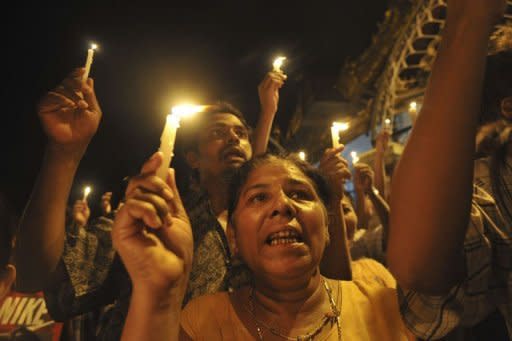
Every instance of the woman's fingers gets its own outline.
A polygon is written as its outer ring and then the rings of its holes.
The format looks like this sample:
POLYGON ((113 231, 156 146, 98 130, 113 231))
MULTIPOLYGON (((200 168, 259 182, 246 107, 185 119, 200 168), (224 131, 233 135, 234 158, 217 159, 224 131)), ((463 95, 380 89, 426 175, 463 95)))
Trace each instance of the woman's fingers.
POLYGON ((90 78, 88 79, 87 79, 86 83, 81 82, 83 97, 84 95, 84 99, 88 106, 88 109, 98 113, 101 114, 101 109, 97 99, 96 96, 94 89, 94 80, 90 78))
POLYGON ((126 196, 127 198, 133 195, 134 191, 138 189, 142 192, 147 192, 154 193, 160 195, 167 201, 172 201, 174 198, 174 196, 168 185, 161 179, 155 175, 147 174, 142 174, 131 178, 128 184, 126 191, 126 196))
POLYGON ((38 106, 38 110, 39 114, 52 113, 59 110, 67 108, 74 110, 77 106, 74 102, 65 96, 59 93, 53 91, 49 91, 40 101, 38 106))
POLYGON ((142 221, 147 226, 155 229, 160 228, 163 224, 162 220, 159 216, 156 207, 152 203, 134 198, 130 198, 125 202, 124 208, 133 219, 142 221))

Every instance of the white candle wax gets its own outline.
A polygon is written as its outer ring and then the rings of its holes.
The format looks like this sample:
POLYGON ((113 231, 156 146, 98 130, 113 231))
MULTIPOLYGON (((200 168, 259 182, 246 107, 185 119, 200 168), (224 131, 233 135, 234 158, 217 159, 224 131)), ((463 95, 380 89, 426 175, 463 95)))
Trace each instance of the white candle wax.
POLYGON ((341 131, 345 131, 349 129, 349 123, 343 122, 333 122, 331 128, 331 132, 332 142, 333 148, 337 148, 341 146, 341 144, 339 141, 339 135, 341 131))
POLYGON ((386 118, 384 121, 384 130, 391 134, 392 132, 392 122, 390 118, 386 118))
POLYGON ((84 82, 88 79, 91 67, 93 61, 94 51, 97 47, 97 45, 92 43, 91 48, 88 49, 87 57, 85 65, 85 71, 82 77, 82 81, 84 82))
POLYGON ((411 113, 415 113, 417 112, 417 108, 418 108, 417 102, 413 101, 411 103, 410 101, 409 108, 409 112, 411 113))
POLYGON ((335 125, 333 125, 332 127, 331 125, 331 130, 332 144, 333 148, 337 148, 340 146, 339 139, 339 127, 335 125))
POLYGON ((83 201, 86 201, 89 194, 90 194, 91 190, 92 189, 88 186, 84 188, 83 201))
POLYGON ((357 152, 353 151, 350 153, 352 160, 352 164, 356 164, 359 160, 359 156, 358 158, 357 152))
POLYGON ((167 117, 165 126, 160 140, 161 140, 159 151, 163 153, 163 161, 157 171, 157 176, 166 181, 167 179, 168 169, 172 160, 177 130, 179 127, 180 118, 176 115, 171 114, 167 116, 167 117))
POLYGON ((273 71, 275 72, 282 73, 281 67, 284 61, 285 59, 286 61, 286 57, 277 57, 273 62, 273 71))

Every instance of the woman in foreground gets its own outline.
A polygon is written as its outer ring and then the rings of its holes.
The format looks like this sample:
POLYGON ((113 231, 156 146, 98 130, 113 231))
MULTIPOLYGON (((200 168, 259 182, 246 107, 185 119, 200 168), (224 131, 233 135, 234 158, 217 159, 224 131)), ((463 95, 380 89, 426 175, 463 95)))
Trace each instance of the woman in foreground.
POLYGON ((372 275, 356 281, 336 281, 320 276, 319 266, 328 238, 328 216, 325 204, 329 198, 329 189, 323 177, 311 166, 298 160, 267 155, 254 159, 242 167, 232 182, 229 210, 230 240, 235 257, 240 257, 252 271, 253 280, 251 285, 230 293, 225 292, 196 298, 181 311, 181 303, 186 286, 192 258, 192 233, 171 173, 166 184, 155 176, 147 177, 156 170, 161 161, 161 157, 158 153, 143 166, 144 179, 128 188, 126 203, 117 216, 113 232, 114 242, 134 283, 129 312, 123 332, 123 340, 188 340, 192 339, 277 340, 295 339, 350 340, 407 340, 408 335, 401 321, 396 298, 395 281, 385 268, 375 262, 372 275))

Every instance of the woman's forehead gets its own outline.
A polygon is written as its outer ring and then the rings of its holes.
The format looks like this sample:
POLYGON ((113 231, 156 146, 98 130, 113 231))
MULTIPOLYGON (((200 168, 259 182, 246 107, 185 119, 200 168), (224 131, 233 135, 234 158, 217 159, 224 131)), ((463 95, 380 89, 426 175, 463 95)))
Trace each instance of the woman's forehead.
POLYGON ((312 180, 307 176, 295 165, 293 163, 282 160, 272 160, 263 164, 252 170, 244 186, 245 187, 253 185, 256 183, 269 183, 271 184, 277 181, 285 181, 289 183, 296 183, 298 184, 302 183, 310 185, 314 187, 312 180))

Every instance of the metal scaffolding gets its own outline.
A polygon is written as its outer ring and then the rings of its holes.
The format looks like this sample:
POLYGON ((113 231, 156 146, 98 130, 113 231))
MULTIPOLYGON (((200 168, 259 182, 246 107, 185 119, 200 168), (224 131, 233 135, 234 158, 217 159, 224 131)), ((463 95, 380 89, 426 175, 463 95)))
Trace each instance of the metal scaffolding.
MULTIPOLYGON (((432 65, 435 59, 446 17, 446 0, 415 0, 410 13, 399 37, 396 41, 389 56, 387 65, 377 83, 377 91, 371 111, 371 125, 372 133, 374 137, 377 125, 388 117, 392 121, 395 114, 408 111, 409 103, 413 100, 421 102, 432 65)), ((496 26, 490 41, 489 53, 494 54, 507 49, 512 49, 512 0, 509 0, 506 14, 501 22, 496 26)))

